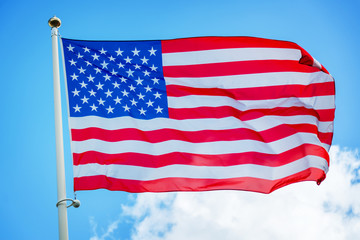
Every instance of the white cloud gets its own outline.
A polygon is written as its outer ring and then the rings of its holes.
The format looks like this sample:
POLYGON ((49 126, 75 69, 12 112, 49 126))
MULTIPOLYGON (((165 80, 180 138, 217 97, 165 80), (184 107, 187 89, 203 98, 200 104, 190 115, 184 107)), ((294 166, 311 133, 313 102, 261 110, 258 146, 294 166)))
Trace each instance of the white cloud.
POLYGON ((318 187, 315 182, 306 182, 290 185, 267 195, 263 194, 240 191, 222 191, 187 193, 147 193, 138 195, 133 206, 123 206, 123 215, 132 218, 135 222, 132 235, 133 240, 180 240, 204 239, 208 240, 275 239, 325 239, 329 240, 356 239, 360 236, 360 184, 355 183, 359 178, 360 160, 357 151, 352 151, 333 146, 331 150, 331 163, 330 170, 324 182, 318 187))
POLYGON ((112 236, 114 232, 118 227, 120 220, 116 220, 116 221, 110 223, 107 227, 105 231, 99 236, 97 232, 98 225, 94 218, 92 216, 89 220, 92 230, 92 232, 94 236, 91 237, 90 240, 99 240, 112 239, 116 239, 112 236))

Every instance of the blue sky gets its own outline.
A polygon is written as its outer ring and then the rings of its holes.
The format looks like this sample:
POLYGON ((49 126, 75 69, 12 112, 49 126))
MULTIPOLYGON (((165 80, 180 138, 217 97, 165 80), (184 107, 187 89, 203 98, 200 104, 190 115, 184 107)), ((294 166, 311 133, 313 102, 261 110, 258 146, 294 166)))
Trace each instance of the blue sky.
MULTIPOLYGON (((300 45, 325 66, 336 80, 336 115, 331 167, 328 178, 319 188, 314 182, 296 184, 267 195, 243 192, 223 191, 193 194, 131 194, 103 190, 78 192, 77 196, 82 202, 81 208, 68 208, 69 233, 70 239, 218 239, 218 235, 226 239, 269 239, 304 239, 306 232, 310 234, 308 238, 329 236, 329 239, 349 239, 360 234, 359 158, 358 154, 360 129, 358 125, 360 94, 360 75, 358 69, 358 57, 360 53, 360 0, 328 1, 237 1, 233 0, 138 1, 107 0, 101 1, 62 1, 57 3, 46 1, 14 1, 4 0, 0 2, 1 85, 4 90, 0 96, 2 116, 0 122, 2 165, 1 172, 0 239, 56 239, 58 235, 56 182, 54 118, 50 27, 46 21, 55 14, 62 20, 61 35, 68 38, 92 40, 150 40, 197 36, 251 36, 292 41, 300 45), (280 220, 283 228, 279 228, 280 220)), ((67 196, 73 198, 72 183, 72 170, 64 92, 63 88, 63 100, 67 196)))

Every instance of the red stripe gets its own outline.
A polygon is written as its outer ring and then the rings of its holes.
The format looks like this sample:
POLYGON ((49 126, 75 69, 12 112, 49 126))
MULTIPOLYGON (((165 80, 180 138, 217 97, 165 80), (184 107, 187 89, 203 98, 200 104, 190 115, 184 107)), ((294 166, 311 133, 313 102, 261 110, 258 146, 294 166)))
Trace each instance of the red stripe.
POLYGON ((172 119, 182 120, 187 119, 210 118, 223 118, 231 116, 243 121, 251 120, 266 116, 289 116, 304 115, 308 115, 316 117, 321 121, 333 121, 335 109, 321 110, 316 110, 303 107, 292 107, 286 108, 282 107, 278 107, 270 109, 256 109, 244 111, 239 110, 230 106, 223 106, 219 107, 207 107, 189 108, 183 109, 169 108, 169 117, 172 119))
POLYGON ((193 51, 205 50, 218 49, 241 48, 282 48, 301 49, 298 45, 292 42, 250 37, 198 37, 196 38, 188 38, 168 40, 162 40, 162 53, 182 52, 193 51))
MULTIPOLYGON (((185 52, 192 51, 196 51, 218 49, 241 48, 280 48, 297 49, 301 51, 302 56, 298 63, 306 65, 313 66, 314 60, 312 56, 305 50, 297 44, 292 42, 252 37, 198 37, 196 38, 185 38, 181 39, 165 40, 161 41, 162 43, 162 53, 185 52)), ((329 73, 322 65, 320 70, 326 73, 329 73)))
POLYGON ((103 165, 114 164, 127 165, 156 168, 175 164, 201 166, 230 166, 242 164, 255 164, 273 167, 284 165, 309 155, 317 156, 326 159, 329 163, 329 156, 326 150, 320 146, 309 144, 304 144, 279 154, 268 154, 256 152, 236 153, 217 155, 195 154, 176 152, 156 156, 145 154, 135 153, 108 154, 92 151, 86 152, 81 154, 73 153, 73 157, 74 165, 79 165, 91 163, 97 163, 103 165))
MULTIPOLYGON (((280 108, 268 109, 257 109, 245 111, 241 111, 232 107, 227 106, 212 108, 214 107, 205 107, 186 109, 179 109, 169 108, 169 117, 173 119, 183 120, 184 119, 214 118, 223 118, 231 116, 237 118, 242 121, 251 120, 266 116, 287 116, 304 115, 308 115, 316 117, 321 121, 333 121, 335 109, 323 110, 318 110, 310 109, 302 107, 280 108)), ((318 133, 319 138, 321 142, 327 144, 331 145, 333 133, 318 133)))
POLYGON ((145 192, 160 192, 183 191, 198 191, 221 190, 241 190, 265 193, 269 193, 277 189, 296 182, 305 181, 315 181, 319 184, 324 180, 326 175, 322 170, 315 168, 309 168, 309 169, 302 171, 282 179, 274 180, 269 180, 247 177, 223 179, 200 179, 178 178, 169 178, 147 181, 143 181, 119 179, 112 178, 101 175, 88 177, 74 178, 74 191, 84 190, 107 189, 113 191, 123 191, 136 193, 145 192))
POLYGON ((206 64, 196 65, 174 66, 164 66, 163 69, 165 77, 204 77, 223 76, 245 74, 263 73, 272 72, 303 72, 307 73, 320 71, 319 69, 306 65, 300 64, 296 61, 288 60, 259 60, 257 61, 248 61, 232 62, 220 63, 206 64))
POLYGON ((334 121, 335 113, 335 108, 331 109, 328 109, 316 110, 317 115, 319 120, 322 121, 334 121))
POLYGON ((323 143, 330 145, 331 145, 333 136, 333 132, 329 132, 325 133, 319 132, 318 135, 319 140, 323 143))
POLYGON ((237 100, 258 100, 275 99, 291 97, 309 97, 320 96, 333 95, 335 94, 334 83, 332 82, 327 82, 323 83, 316 83, 308 85, 290 85, 274 86, 258 87, 250 88, 230 89, 208 88, 194 88, 185 86, 169 85, 167 87, 167 92, 168 96, 175 97, 179 97, 191 95, 221 96, 225 96, 237 100))
POLYGON ((177 140, 195 143, 222 141, 249 140, 254 140, 267 143, 271 142, 290 136, 299 132, 304 132, 317 134, 317 127, 310 124, 284 124, 259 132, 249 129, 242 128, 226 130, 213 130, 191 131, 183 131, 172 129, 162 129, 150 131, 143 131, 132 128, 113 130, 108 130, 97 128, 75 129, 71 130, 73 141, 82 141, 90 139, 97 139, 110 142, 114 142, 128 140, 135 140, 156 143, 172 140, 177 140))

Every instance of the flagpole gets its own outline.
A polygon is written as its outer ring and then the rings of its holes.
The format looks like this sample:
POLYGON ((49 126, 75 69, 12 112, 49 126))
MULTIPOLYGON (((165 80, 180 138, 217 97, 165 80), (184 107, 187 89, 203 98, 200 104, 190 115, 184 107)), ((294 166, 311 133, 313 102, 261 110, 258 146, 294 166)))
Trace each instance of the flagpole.
POLYGON ((66 198, 66 190, 64 158, 63 135, 62 118, 61 101, 60 80, 59 67, 58 44, 58 34, 59 36, 58 28, 60 27, 61 23, 60 19, 55 16, 49 20, 48 23, 51 28, 52 47, 53 65, 53 74, 54 96, 55 120, 56 153, 57 180, 57 195, 58 203, 56 204, 58 208, 58 218, 59 236, 59 240, 68 240, 67 206, 66 201, 64 201, 66 198))

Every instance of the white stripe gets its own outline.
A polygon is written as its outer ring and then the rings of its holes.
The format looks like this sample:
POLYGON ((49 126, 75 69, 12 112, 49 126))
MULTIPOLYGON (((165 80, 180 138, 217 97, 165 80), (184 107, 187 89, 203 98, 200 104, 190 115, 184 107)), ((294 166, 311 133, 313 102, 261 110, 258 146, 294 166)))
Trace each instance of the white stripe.
POLYGON ((70 127, 73 129, 83 129, 93 127, 109 130, 132 128, 136 128, 142 131, 149 131, 161 129, 175 129, 183 131, 197 131, 213 129, 214 130, 220 130, 244 128, 252 129, 256 131, 263 131, 277 126, 281 124, 303 124, 301 123, 317 125, 320 132, 332 132, 333 128, 333 122, 318 122, 316 117, 308 115, 300 115, 296 116, 266 116, 256 119, 246 121, 242 121, 236 118, 232 117, 217 119, 194 119, 178 120, 163 118, 159 118, 148 120, 136 119, 129 117, 123 117, 107 119, 95 116, 79 117, 70 117, 70 127))
POLYGON ((231 62, 241 61, 260 60, 293 60, 298 61, 301 57, 301 51, 297 49, 273 48, 234 48, 232 49, 221 49, 211 50, 193 51, 187 52, 165 53, 162 54, 163 60, 163 66, 189 65, 204 64, 212 63, 231 62))
POLYGON ((329 152, 331 145, 323 143, 322 144, 323 148, 328 152, 329 152))
POLYGON ((121 141, 117 142, 108 142, 96 139, 91 139, 83 141, 72 141, 72 149, 73 153, 81 153, 89 151, 95 151, 110 154, 114 154, 134 152, 158 156, 164 154, 175 152, 183 152, 197 154, 207 154, 211 155, 235 153, 254 152, 259 152, 269 154, 279 154, 299 146, 306 143, 322 146, 316 134, 306 133, 296 133, 296 134, 268 143, 261 142, 253 140, 222 141, 199 143, 193 143, 177 140, 172 140, 156 143, 152 143, 134 140, 121 141))
POLYGON ((110 165, 90 164, 74 166, 74 177, 79 177, 103 175, 113 178, 122 179, 146 181, 173 177, 180 178, 205 179, 223 179, 243 177, 248 177, 259 178, 269 180, 277 180, 292 175, 310 168, 317 168, 324 171, 326 173, 328 169, 327 161, 317 156, 308 156, 282 166, 276 167, 271 167, 252 164, 247 164, 223 167, 200 166, 180 165, 172 165, 159 168, 149 168, 136 166, 122 165, 110 165))
POLYGON ((315 83, 332 82, 333 78, 329 75, 323 72, 306 73, 292 72, 278 72, 274 73, 263 73, 242 75, 224 76, 216 77, 182 78, 177 78, 165 77, 166 85, 177 85, 190 87, 197 88, 209 88, 232 89, 250 88, 259 87, 275 86, 288 85, 307 85, 315 83))
POLYGON ((319 63, 316 59, 313 58, 314 62, 313 63, 313 67, 316 67, 321 70, 322 68, 321 63, 320 65, 320 61, 319 63))
POLYGON ((304 107, 317 110, 326 109, 332 109, 335 107, 334 102, 334 95, 328 96, 304 97, 299 98, 295 97, 281 98, 277 99, 257 100, 236 100, 232 98, 224 96, 209 96, 189 95, 191 96, 175 97, 168 97, 168 104, 169 108, 173 108, 178 109, 202 107, 211 107, 230 106, 241 111, 244 111, 254 109, 271 109, 277 107, 304 107))

